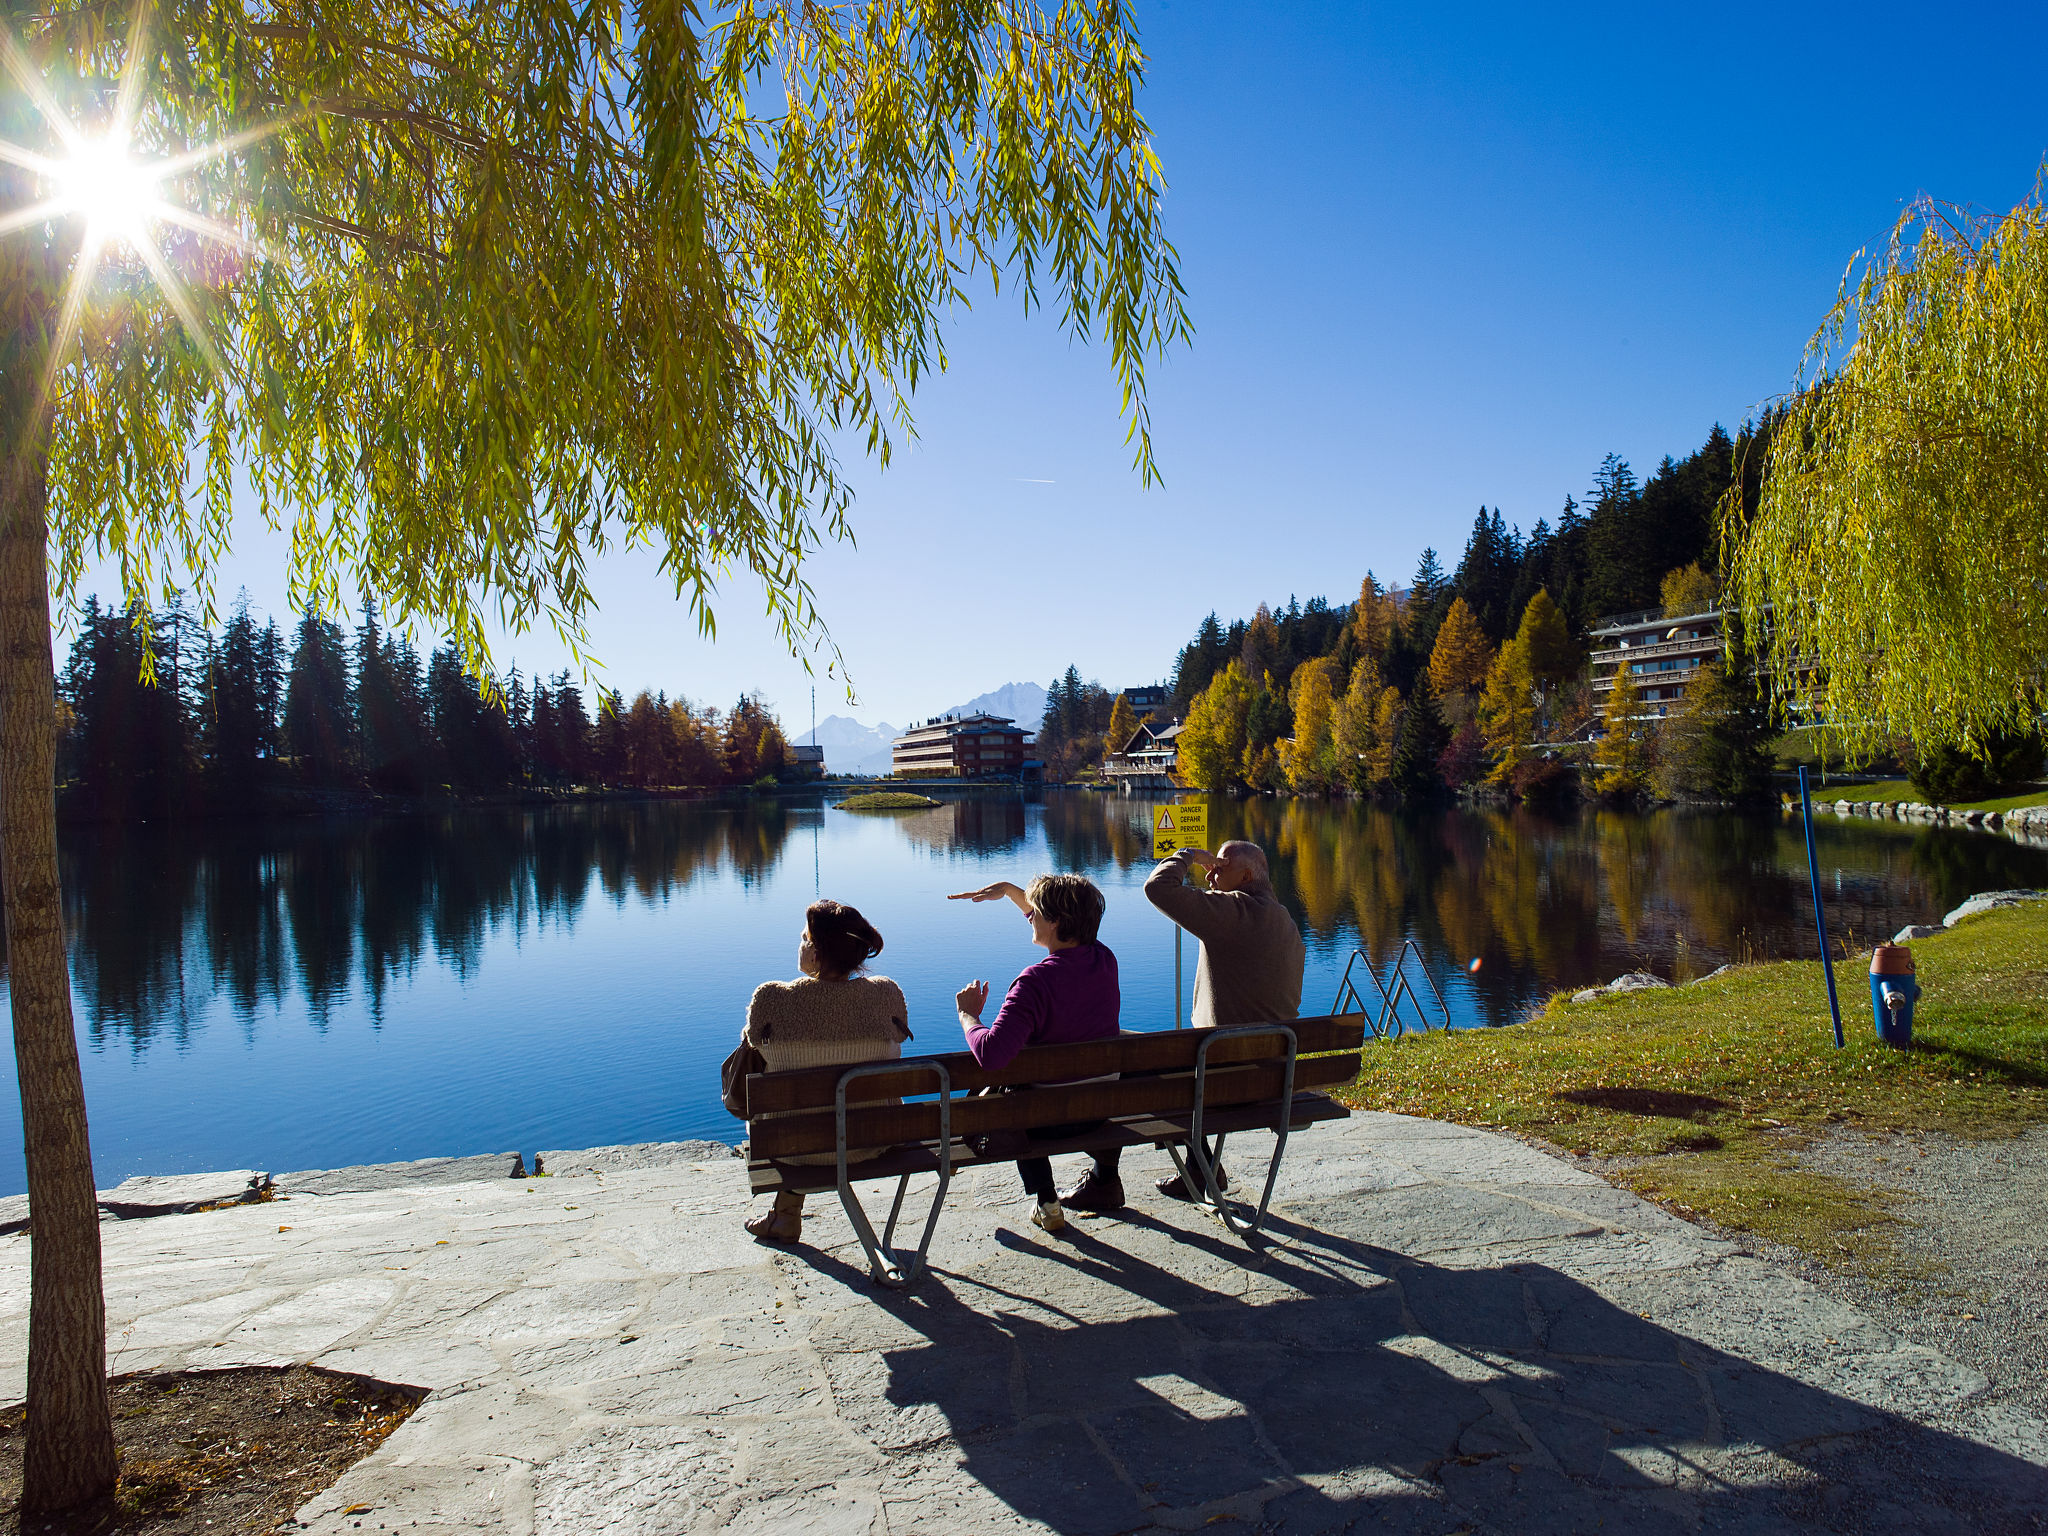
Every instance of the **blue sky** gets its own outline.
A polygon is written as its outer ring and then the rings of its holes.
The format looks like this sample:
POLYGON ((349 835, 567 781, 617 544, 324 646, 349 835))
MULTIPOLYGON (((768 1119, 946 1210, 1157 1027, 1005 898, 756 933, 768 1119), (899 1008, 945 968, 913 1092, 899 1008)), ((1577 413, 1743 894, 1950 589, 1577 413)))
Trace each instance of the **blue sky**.
MULTIPOLYGON (((1451 565, 1482 501, 1525 528, 1586 488, 1602 454, 1618 451, 1644 473, 1783 390, 1857 247, 1878 241, 1917 192, 2002 211, 2029 193, 2048 147, 2048 6, 1617 7, 1252 5, 1140 0, 1137 11, 1151 63, 1146 93, 1197 340, 1152 369, 1153 424, 1165 486, 1143 491, 1131 471, 1107 360, 1003 296, 956 318, 947 335, 953 366, 916 400, 920 439, 884 474, 849 456, 859 548, 829 550, 812 574, 861 699, 820 681, 817 710, 900 723, 1011 680, 1047 681, 1071 661, 1110 686, 1159 679, 1204 612, 1244 615, 1260 600, 1352 595, 1365 570, 1403 579, 1429 544, 1451 565)), ((758 593, 738 580, 723 595, 717 644, 702 643, 641 552, 600 565, 594 641, 607 685, 659 686, 718 704, 758 686, 800 730, 810 683, 766 626, 758 593)), ((283 605, 283 543, 249 527, 221 578, 268 610, 283 605)), ((561 649, 539 636, 507 639, 503 654, 554 669, 561 649)))

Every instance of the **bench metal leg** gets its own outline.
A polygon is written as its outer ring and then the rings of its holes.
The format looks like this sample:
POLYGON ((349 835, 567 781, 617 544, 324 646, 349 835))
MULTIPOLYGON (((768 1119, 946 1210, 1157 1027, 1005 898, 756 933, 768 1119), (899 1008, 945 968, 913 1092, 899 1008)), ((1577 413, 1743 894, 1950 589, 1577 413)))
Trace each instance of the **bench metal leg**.
POLYGON ((1196 1063, 1193 1112, 1187 1148, 1188 1160, 1202 1181, 1198 1190, 1176 1148, 1168 1148, 1191 1193, 1241 1239, 1247 1240, 1258 1232, 1265 1219, 1290 1130, 1297 1037, 1292 1027, 1275 1023, 1218 1029, 1199 1046, 1196 1063), (1224 1136, 1219 1136, 1213 1151, 1207 1147, 1202 1131, 1208 1051, 1220 1039, 1266 1034, 1281 1035, 1287 1044, 1282 1093, 1275 1126, 1276 1141, 1258 1208, 1247 1220, 1235 1215, 1218 1182, 1224 1136))
POLYGON ((948 1192, 952 1171, 952 1140, 950 1134, 950 1074, 942 1063, 887 1060, 854 1066, 840 1075, 835 1093, 837 1189, 842 1204, 867 1256, 872 1280, 887 1288, 905 1288, 924 1273, 929 1245, 948 1192), (901 1174, 882 1237, 879 1242, 850 1178, 846 1134, 847 1084, 861 1076, 923 1068, 932 1071, 939 1080, 940 1137, 939 1178, 916 1253, 906 1258, 894 1248, 895 1233, 911 1175, 901 1174))

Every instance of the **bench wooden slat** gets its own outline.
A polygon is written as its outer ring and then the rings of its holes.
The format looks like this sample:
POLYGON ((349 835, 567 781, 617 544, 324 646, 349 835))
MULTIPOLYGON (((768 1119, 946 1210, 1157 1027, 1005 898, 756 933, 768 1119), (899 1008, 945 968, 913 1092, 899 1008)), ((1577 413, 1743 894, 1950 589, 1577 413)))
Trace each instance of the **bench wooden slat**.
MULTIPOLYGON (((1116 1146, 1142 1146, 1187 1136, 1192 1115, 1176 1113, 1118 1118, 1077 1136, 1054 1139, 1002 1139, 985 1158, 957 1138, 953 1150, 954 1169, 1013 1161, 1018 1155, 1055 1156, 1116 1146)), ((833 1165, 792 1164, 756 1157, 748 1163, 750 1188, 756 1195, 780 1189, 809 1193, 832 1189, 837 1181, 833 1165)), ((850 1165, 851 1176, 858 1180, 934 1172, 939 1168, 936 1147, 932 1142, 898 1147, 882 1157, 850 1165)), ((1205 1111, 1204 1133, 1228 1133, 1271 1128, 1274 1118, 1272 1106, 1241 1106, 1205 1111)), ((1349 1109, 1320 1092, 1297 1093, 1290 1114, 1290 1129, 1301 1129, 1318 1122, 1347 1118, 1349 1109)))
MULTIPOLYGON (((950 1122, 955 1137, 1137 1115, 1188 1111, 1194 1102, 1192 1073, 1034 1087, 1006 1093, 952 1100, 950 1122)), ((931 1102, 848 1108, 847 1139, 850 1148, 877 1147, 935 1139, 939 1134, 939 1106, 931 1102)), ((750 1123, 750 1150, 753 1156, 773 1159, 834 1151, 837 1144, 836 1114, 827 1108, 756 1120, 750 1123)), ((1284 1081, 1284 1063, 1270 1061, 1209 1069, 1205 1083, 1204 1106, 1226 1107, 1278 1100, 1284 1081)), ((1360 1068, 1360 1053, 1297 1060, 1293 1081, 1299 1090, 1351 1082, 1360 1068)))
MULTIPOLYGON (((1046 1083, 1122 1071, 1127 1076, 1148 1072, 1192 1071, 1199 1046, 1210 1029, 1128 1033, 1096 1041, 1027 1048, 1000 1071, 983 1070, 966 1051, 919 1058, 945 1064, 956 1094, 986 1087, 1046 1083)), ((833 1107, 841 1066, 749 1076, 746 1099, 751 1116, 833 1107)), ((1283 1021, 1296 1031, 1298 1054, 1361 1049, 1367 1016, 1354 1013, 1283 1021)), ((907 1070, 864 1077, 849 1085, 848 1104, 932 1093, 937 1081, 929 1071, 907 1070)), ((1212 1067, 1281 1055, 1285 1044, 1276 1036, 1253 1036, 1218 1042, 1208 1053, 1212 1067)))

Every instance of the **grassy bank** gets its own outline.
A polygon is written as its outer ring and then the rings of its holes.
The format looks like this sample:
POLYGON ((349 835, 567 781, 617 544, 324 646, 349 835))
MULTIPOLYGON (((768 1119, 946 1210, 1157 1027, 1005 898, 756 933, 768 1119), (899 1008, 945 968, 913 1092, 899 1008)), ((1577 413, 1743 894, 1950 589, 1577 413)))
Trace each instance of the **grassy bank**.
POLYGON ((939 801, 925 795, 900 791, 880 791, 853 795, 833 808, 855 811, 926 809, 940 805, 939 801))
MULTIPOLYGON (((1817 804, 1843 800, 1888 803, 1926 803, 1924 794, 1906 780, 1898 779, 1864 783, 1810 786, 1810 793, 1817 804)), ((1982 800, 1947 803, 1950 810, 2010 811, 2024 807, 2048 804, 2048 786, 2036 785, 2014 795, 1982 800)))
POLYGON ((1819 964, 1777 963, 1745 967, 1688 987, 1627 994, 1575 1005, 1562 996, 1517 1027, 1411 1036, 1367 1053, 1365 1069, 1346 1097, 1357 1105, 1527 1133, 1572 1153, 1600 1159, 1613 1180, 1673 1209, 1782 1242, 1842 1267, 1870 1270, 1891 1257, 1885 1228, 1895 1217, 1882 1198, 1799 1166, 1798 1149, 1837 1125, 1872 1132, 1940 1131, 1971 1138, 2002 1137, 2048 1121, 2048 902, 1981 916, 1913 947, 1922 988, 1912 1052, 1895 1051, 1874 1039, 1865 957, 1836 966, 1848 1048, 1835 1050, 1819 964))

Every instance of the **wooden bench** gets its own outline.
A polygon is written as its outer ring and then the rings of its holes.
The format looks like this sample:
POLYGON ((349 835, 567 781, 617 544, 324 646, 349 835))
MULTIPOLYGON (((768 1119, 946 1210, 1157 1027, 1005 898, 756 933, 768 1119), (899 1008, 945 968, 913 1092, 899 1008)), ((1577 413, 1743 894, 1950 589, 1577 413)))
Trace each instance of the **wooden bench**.
POLYGON ((1290 1130, 1348 1115, 1346 1108, 1317 1089, 1350 1082, 1359 1071, 1366 1016, 1353 1013, 1264 1024, 1128 1034, 1085 1043, 1029 1048, 999 1071, 984 1070, 965 1052, 749 1076, 746 1081, 752 1193, 837 1191, 879 1284, 902 1287, 919 1277, 954 1170, 974 1165, 1146 1144, 1166 1145, 1191 1195, 1247 1241, 1262 1225, 1290 1130), (1230 1132, 1270 1128, 1277 1136, 1257 1211, 1240 1214, 1217 1186, 1223 1140, 1230 1132), (893 1244, 911 1176, 936 1172, 938 1181, 918 1248, 906 1257, 893 1244), (899 1183, 879 1241, 853 1186, 854 1182, 894 1177, 899 1183), (1086 1126, 1064 1137, 1031 1137, 1032 1130, 1086 1126))

